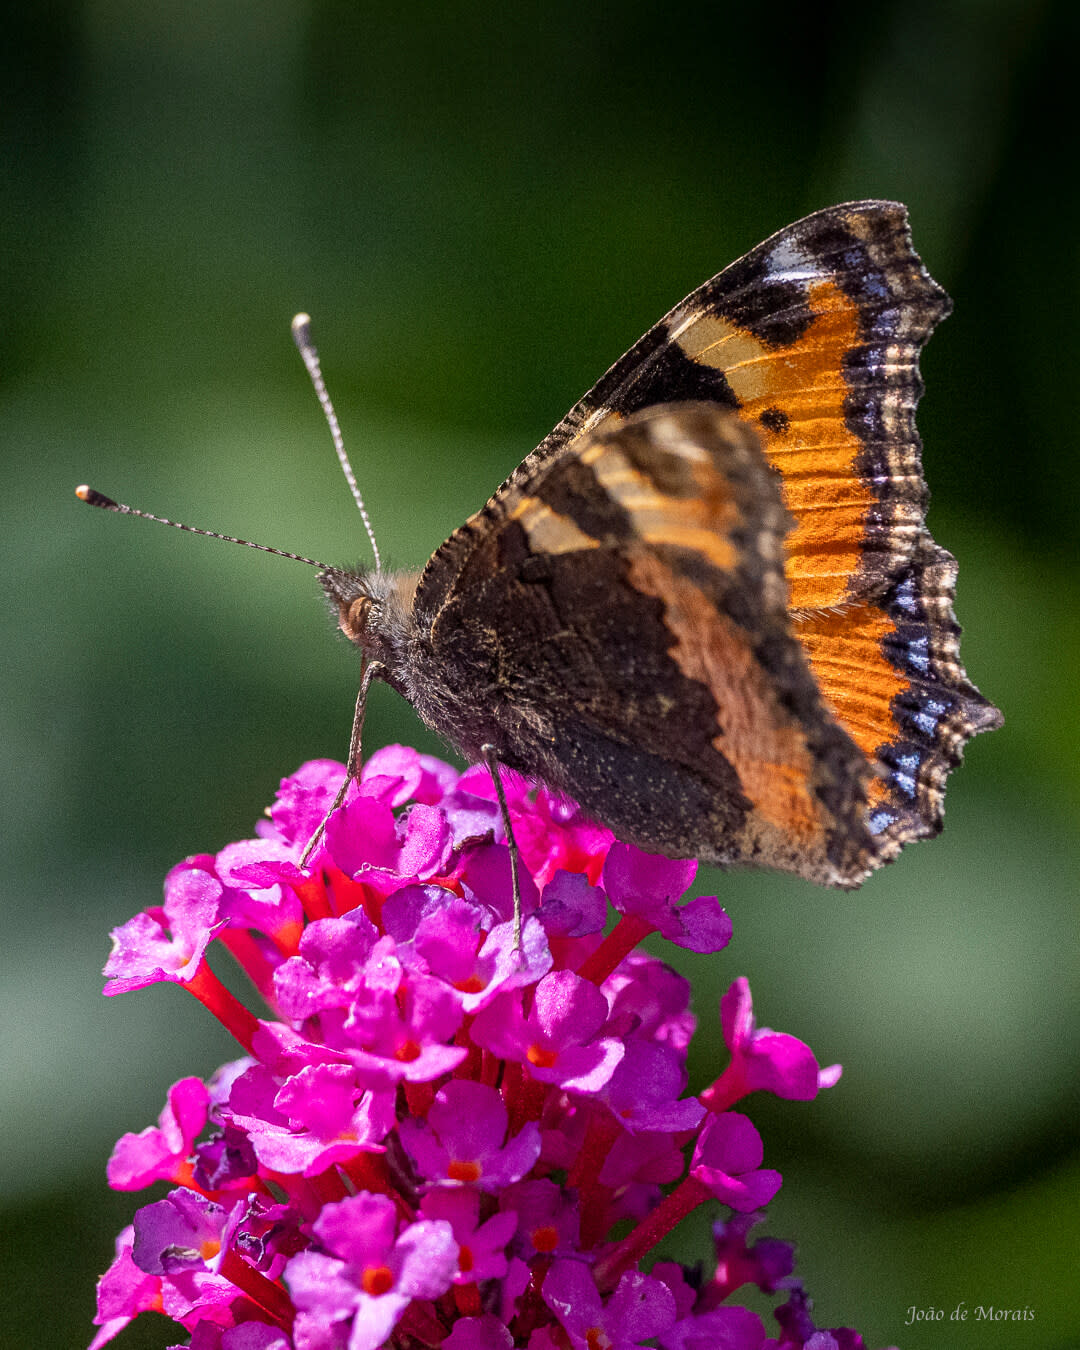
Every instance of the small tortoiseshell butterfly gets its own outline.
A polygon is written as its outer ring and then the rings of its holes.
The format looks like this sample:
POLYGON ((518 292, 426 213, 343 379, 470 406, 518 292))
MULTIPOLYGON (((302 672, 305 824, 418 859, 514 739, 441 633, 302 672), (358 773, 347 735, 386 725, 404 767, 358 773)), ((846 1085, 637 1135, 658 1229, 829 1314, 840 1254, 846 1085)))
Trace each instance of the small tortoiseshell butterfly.
POLYGON ((903 206, 867 200, 820 211, 777 233, 691 294, 636 343, 417 574, 323 572, 322 582, 346 634, 428 724, 473 761, 490 745, 500 763, 565 792, 619 836, 649 851, 717 863, 769 865, 826 885, 855 887, 908 841, 940 831, 945 781, 971 735, 1001 724, 1000 714, 965 677, 952 607, 957 564, 924 527, 927 498, 913 413, 921 391, 918 351, 951 305, 913 250, 903 206))
MULTIPOLYGON (((321 568, 321 583, 366 663, 349 759, 356 768, 365 694, 372 676, 388 683, 469 760, 489 759, 564 792, 621 838, 667 856, 774 867, 825 885, 854 888, 909 841, 940 831, 946 778, 972 734, 1000 725, 1001 715, 967 679, 959 658, 959 628, 951 610, 957 566, 924 527, 927 499, 913 414, 921 391, 918 352, 951 305, 913 250, 903 205, 867 200, 819 211, 777 233, 691 294, 636 343, 417 574, 321 568)), ((85 487, 83 500, 130 512, 85 487)))

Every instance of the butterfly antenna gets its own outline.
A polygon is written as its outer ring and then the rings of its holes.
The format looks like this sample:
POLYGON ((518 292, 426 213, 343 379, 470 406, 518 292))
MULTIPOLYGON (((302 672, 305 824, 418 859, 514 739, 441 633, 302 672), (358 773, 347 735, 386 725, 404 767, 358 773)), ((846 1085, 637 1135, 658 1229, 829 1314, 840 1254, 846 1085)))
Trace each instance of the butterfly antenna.
POLYGON ((311 319, 307 313, 299 313, 292 319, 291 328, 294 340, 306 367, 330 431, 337 456, 355 502, 358 508, 373 551, 376 573, 381 572, 381 557, 366 507, 345 449, 338 419, 324 381, 319 356, 311 335, 311 319))
POLYGON ((195 527, 151 514, 133 507, 118 503, 104 494, 86 485, 79 485, 74 494, 82 501, 105 510, 139 517, 187 532, 241 545, 316 567, 322 572, 332 574, 341 573, 338 568, 295 553, 236 537, 195 527))

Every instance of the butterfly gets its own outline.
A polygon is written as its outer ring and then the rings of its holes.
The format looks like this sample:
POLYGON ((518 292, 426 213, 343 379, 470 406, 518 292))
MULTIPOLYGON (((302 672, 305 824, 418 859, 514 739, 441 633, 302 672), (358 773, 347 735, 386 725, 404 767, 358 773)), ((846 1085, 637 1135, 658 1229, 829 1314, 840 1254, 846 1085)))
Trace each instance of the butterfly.
MULTIPOLYGON (((499 769, 509 768, 565 794, 620 837, 650 852, 720 864, 767 866, 828 886, 855 888, 908 842, 940 831, 946 780, 971 735, 1001 725, 1001 714, 966 678, 952 609, 957 563, 925 529, 927 494, 914 415, 922 389, 918 353, 951 304, 914 251, 903 205, 873 200, 831 206, 782 229, 694 291, 631 347, 419 572, 384 572, 347 569, 156 517, 81 486, 76 495, 90 504, 276 553, 315 566, 344 634, 360 649, 364 662, 344 785, 359 775, 364 710, 371 681, 380 678, 410 702, 425 722, 470 760, 489 763, 514 857, 516 853, 499 769)), ((293 323, 349 482, 371 534, 310 339, 306 314, 293 323)), ((515 864, 515 917, 521 921, 515 864)))
POLYGON ((571 796, 590 815, 645 851, 721 864, 770 866, 830 886, 853 888, 910 841, 940 830, 946 779, 973 733, 999 726, 1002 716, 965 677, 952 605, 957 565, 925 529, 926 490, 913 414, 921 391, 918 352, 951 305, 913 250, 904 206, 865 200, 824 209, 783 229, 694 291, 642 337, 417 573, 325 568, 320 577, 343 631, 367 662, 349 762, 357 764, 364 698, 371 678, 385 681, 466 758, 509 768, 571 796))

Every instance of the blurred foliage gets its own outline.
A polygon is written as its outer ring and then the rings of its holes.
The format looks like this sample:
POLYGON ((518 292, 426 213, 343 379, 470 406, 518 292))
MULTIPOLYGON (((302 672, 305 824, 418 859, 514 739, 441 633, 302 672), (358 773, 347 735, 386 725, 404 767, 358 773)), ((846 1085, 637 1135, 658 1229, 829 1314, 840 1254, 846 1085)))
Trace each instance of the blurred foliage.
MULTIPOLYGON (((846 1065, 842 1084, 815 1104, 750 1103, 784 1183, 770 1232, 795 1237, 821 1322, 858 1325, 871 1345, 1050 1348, 1080 1344, 1074 1274, 1078 1242, 1077 697, 1080 633, 1075 515, 1080 472, 1069 392, 1078 363, 1074 81, 1077 7, 1026 0, 884 0, 879 5, 573 4, 375 6, 353 0, 228 0, 216 6, 129 0, 49 0, 11 12, 3 51, 0 381, 2 547, 9 553, 1 736, 8 751, 0 1173, 5 1344, 79 1345, 89 1339, 93 1280, 137 1200, 107 1193, 102 1170, 113 1138, 154 1120, 173 1077, 209 1070, 232 1049, 181 991, 161 987, 109 1003, 98 996, 107 929, 154 900, 173 861, 246 835, 282 775, 310 756, 344 753, 358 667, 299 568, 84 510, 70 495, 80 480, 158 513, 343 562, 365 557, 365 544, 286 329, 293 310, 309 308, 382 547, 399 563, 421 563, 617 355, 678 298, 776 228, 831 201, 879 195, 908 202, 920 251, 957 306, 923 361, 929 391, 920 414, 936 537, 959 556, 967 668, 1007 713, 1006 729, 975 744, 951 788, 947 831, 848 897, 769 876, 701 876, 734 913, 736 941, 720 960, 685 962, 706 1028, 731 977, 749 975, 760 1017, 846 1065), (907 1308, 960 1303, 1035 1307, 1034 1323, 904 1327, 907 1308)), ((376 694, 368 744, 401 737, 436 748, 391 694, 376 694)), ((173 1333, 152 1318, 117 1345, 165 1346, 173 1333)), ((716 1037, 697 1050, 697 1085, 718 1071, 716 1037)), ((707 1236, 697 1231, 680 1253, 694 1260, 707 1236)))

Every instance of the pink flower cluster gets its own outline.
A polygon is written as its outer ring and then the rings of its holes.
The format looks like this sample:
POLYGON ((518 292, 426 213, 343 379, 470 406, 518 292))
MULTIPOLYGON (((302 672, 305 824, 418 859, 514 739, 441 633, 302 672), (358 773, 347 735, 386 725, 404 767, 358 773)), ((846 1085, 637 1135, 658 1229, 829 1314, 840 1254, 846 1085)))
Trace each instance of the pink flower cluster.
POLYGON ((257 838, 185 860, 166 879, 164 902, 117 928, 106 972, 109 995, 163 981, 183 985, 225 1024, 246 1053, 209 1079, 175 1083, 157 1126, 121 1138, 108 1165, 109 1184, 123 1191, 169 1182, 168 1194, 138 1210, 98 1288, 96 1350, 143 1310, 162 1312, 189 1332, 193 1350, 418 1350, 628 1350, 648 1344, 666 1350, 860 1350, 857 1332, 815 1329, 788 1243, 747 1238, 781 1183, 748 1116, 731 1108, 756 1089, 803 1101, 837 1080, 798 1039, 755 1027, 746 980, 735 980, 720 1006, 730 1063, 701 1097, 686 1097, 685 1057, 694 1026, 686 981, 637 946, 652 931, 695 951, 720 951, 730 939, 730 920, 713 897, 679 903, 697 866, 645 855, 584 818, 572 804, 506 776, 509 807, 523 862, 523 932, 514 942, 510 859, 488 770, 457 770, 405 747, 389 747, 370 758, 304 871, 297 861, 342 781, 342 765, 312 761, 286 780, 257 838), (715 1271, 704 1280, 665 1260, 641 1267, 685 1214, 712 1199, 732 1212, 715 1230, 715 1271), (223 986, 206 959, 211 948, 228 950, 271 1013, 261 1020, 223 986), (730 1296, 746 1284, 783 1296, 776 1337, 730 1296))

